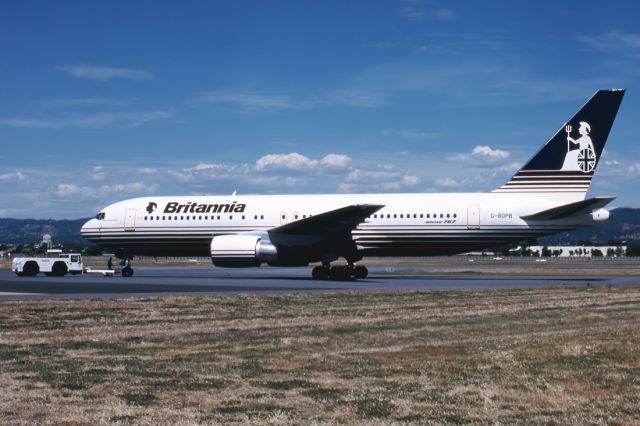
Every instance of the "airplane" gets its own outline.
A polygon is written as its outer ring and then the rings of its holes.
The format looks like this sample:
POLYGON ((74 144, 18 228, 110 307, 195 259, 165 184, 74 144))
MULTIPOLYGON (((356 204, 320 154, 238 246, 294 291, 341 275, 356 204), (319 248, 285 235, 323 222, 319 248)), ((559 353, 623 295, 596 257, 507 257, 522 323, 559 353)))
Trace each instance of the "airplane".
POLYGON ((598 90, 585 105, 505 184, 487 193, 424 193, 291 195, 167 196, 134 198, 109 205, 82 226, 81 233, 87 240, 114 253, 127 262, 121 273, 126 277, 134 274, 128 261, 135 256, 210 256, 215 267, 251 267, 266 264, 273 266, 307 266, 311 263, 320 262, 312 270, 312 278, 341 280, 366 278, 369 270, 358 261, 369 256, 417 256, 450 255, 487 249, 589 226, 608 219, 611 213, 603 208, 616 197, 585 197, 603 151, 606 141, 625 92, 621 89, 598 90), (340 258, 346 259, 346 265, 330 265, 340 258))

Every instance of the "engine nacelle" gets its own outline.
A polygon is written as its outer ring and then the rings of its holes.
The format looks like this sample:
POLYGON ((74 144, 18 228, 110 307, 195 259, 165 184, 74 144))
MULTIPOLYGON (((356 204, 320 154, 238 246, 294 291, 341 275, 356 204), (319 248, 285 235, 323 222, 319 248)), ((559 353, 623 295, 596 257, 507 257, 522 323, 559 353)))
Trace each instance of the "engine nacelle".
POLYGON ((223 235, 214 237, 211 242, 211 255, 212 261, 215 266, 226 267, 246 267, 257 266, 264 262, 272 262, 277 260, 277 249, 274 245, 267 241, 262 241, 262 237, 254 235, 231 234, 233 235, 223 235))
POLYGON ((596 210, 591 213, 593 221, 598 222, 607 221, 610 217, 610 212, 607 210, 601 208, 601 209, 596 210))

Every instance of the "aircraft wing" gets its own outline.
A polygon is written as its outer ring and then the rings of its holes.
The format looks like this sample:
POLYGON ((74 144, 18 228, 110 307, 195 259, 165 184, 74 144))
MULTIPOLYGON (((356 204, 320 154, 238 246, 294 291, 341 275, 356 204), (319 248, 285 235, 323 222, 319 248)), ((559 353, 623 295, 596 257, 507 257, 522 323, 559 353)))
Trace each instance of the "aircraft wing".
POLYGON ((562 205, 530 215, 520 217, 526 220, 550 220, 563 219, 572 216, 591 213, 593 210, 601 208, 608 204, 616 198, 614 197, 597 197, 562 205))
POLYGON ((361 205, 351 205, 319 214, 303 219, 298 220, 270 229, 269 232, 294 235, 316 235, 320 234, 324 235, 348 233, 352 231, 369 216, 385 206, 381 205, 359 204, 361 205))

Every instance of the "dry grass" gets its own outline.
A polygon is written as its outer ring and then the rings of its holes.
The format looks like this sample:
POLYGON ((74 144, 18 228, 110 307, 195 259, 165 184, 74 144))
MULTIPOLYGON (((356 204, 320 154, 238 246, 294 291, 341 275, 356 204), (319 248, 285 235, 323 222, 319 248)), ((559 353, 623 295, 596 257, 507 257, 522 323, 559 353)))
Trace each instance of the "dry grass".
POLYGON ((425 424, 458 423, 630 424, 640 422, 640 287, 617 288, 569 288, 459 292, 316 295, 265 297, 197 297, 85 301, 5 302, 0 307, 0 424, 173 424, 406 423, 425 424))

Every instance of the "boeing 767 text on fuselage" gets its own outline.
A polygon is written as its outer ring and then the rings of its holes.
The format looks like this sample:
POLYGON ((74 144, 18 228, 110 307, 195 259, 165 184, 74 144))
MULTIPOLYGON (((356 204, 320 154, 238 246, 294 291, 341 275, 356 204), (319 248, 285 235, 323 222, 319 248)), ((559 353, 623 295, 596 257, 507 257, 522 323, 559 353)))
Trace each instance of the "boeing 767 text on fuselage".
MULTIPOLYGON (((273 266, 307 265, 313 262, 322 262, 311 272, 315 279, 363 278, 367 276, 367 267, 355 263, 367 256, 415 256, 448 255, 493 248, 512 243, 592 225, 609 218, 609 212, 604 208, 614 197, 586 198, 586 194, 602 154, 608 136, 624 94, 624 90, 600 90, 504 185, 487 193, 340 194, 310 195, 258 195, 147 197, 131 199, 109 205, 82 227, 82 235, 90 241, 127 259, 137 255, 158 256, 211 256, 214 266, 247 267, 268 263, 273 266), (346 259, 347 266, 330 266, 338 258, 346 259)), ((126 266, 122 274, 131 275, 133 270, 126 266)))

